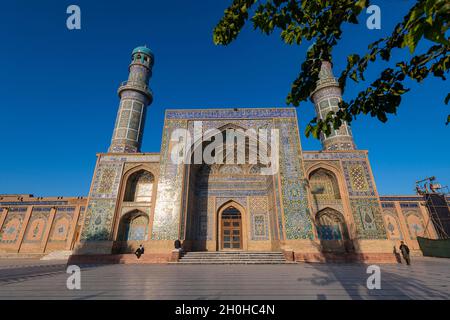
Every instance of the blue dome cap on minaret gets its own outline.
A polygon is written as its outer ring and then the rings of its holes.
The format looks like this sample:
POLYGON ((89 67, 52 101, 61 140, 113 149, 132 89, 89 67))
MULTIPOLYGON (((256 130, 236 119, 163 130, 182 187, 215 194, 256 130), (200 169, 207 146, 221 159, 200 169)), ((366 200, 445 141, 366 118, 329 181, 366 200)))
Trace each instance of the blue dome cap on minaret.
POLYGON ((148 48, 145 46, 140 46, 136 48, 135 48, 132 53, 132 55, 136 54, 137 53, 143 53, 148 55, 152 57, 154 57, 154 55, 152 51, 148 48))

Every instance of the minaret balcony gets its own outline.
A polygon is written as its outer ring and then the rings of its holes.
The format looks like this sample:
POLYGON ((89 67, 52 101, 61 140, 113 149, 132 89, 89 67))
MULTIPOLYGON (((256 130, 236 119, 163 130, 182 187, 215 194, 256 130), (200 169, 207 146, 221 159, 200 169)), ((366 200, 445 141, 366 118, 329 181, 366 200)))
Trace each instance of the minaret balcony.
POLYGON ((142 93, 148 97, 150 99, 152 99, 153 95, 153 93, 149 87, 149 86, 144 83, 136 81, 126 81, 122 82, 118 90, 119 97, 121 96, 121 92, 125 90, 134 90, 142 93))
POLYGON ((323 88, 331 86, 339 87, 340 89, 339 83, 337 78, 333 77, 328 77, 330 78, 321 79, 317 80, 316 85, 316 87, 312 93, 311 96, 315 94, 317 91, 323 88))
POLYGON ((316 90, 320 87, 322 87, 330 85, 339 85, 338 80, 337 78, 333 77, 328 77, 330 78, 319 79, 316 83, 317 87, 316 90))

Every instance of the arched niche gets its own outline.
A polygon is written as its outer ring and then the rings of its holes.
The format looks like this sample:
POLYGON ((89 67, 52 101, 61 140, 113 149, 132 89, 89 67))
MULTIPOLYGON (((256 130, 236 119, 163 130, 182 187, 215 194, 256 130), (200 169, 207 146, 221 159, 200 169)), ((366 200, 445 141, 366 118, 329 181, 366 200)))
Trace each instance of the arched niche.
POLYGON ((325 208, 317 213, 315 219, 317 234, 321 244, 323 252, 328 252, 341 253, 354 251, 349 235, 348 227, 343 215, 337 210, 330 208, 325 208))
POLYGON ((427 235, 423 221, 419 214, 415 212, 409 212, 405 214, 406 218, 407 225, 411 240, 416 240, 418 236, 427 236, 427 235))
POLYGON ((389 213, 384 213, 383 217, 385 222, 386 231, 389 238, 389 239, 394 240, 401 240, 404 238, 403 237, 398 220, 393 214, 389 213))
POLYGON ((146 241, 148 237, 149 218, 148 215, 138 210, 135 210, 122 216, 120 220, 118 238, 119 241, 146 241))
POLYGON ((153 174, 146 170, 142 169, 130 175, 127 181, 126 186, 124 197, 124 202, 152 202, 152 197, 153 189, 155 180, 153 174))
POLYGON ((313 196, 316 201, 341 200, 341 196, 337 179, 335 175, 330 171, 326 169, 322 168, 318 168, 310 173, 309 178, 309 183, 311 192, 313 196))

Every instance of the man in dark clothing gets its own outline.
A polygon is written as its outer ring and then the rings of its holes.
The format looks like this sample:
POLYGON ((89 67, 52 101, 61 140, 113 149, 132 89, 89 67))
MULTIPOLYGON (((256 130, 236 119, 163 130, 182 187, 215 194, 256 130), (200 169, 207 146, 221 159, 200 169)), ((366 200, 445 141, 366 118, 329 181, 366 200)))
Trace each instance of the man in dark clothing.
POLYGON ((181 241, 178 238, 176 241, 175 239, 174 245, 175 249, 179 250, 182 254, 184 251, 181 241))
POLYGON ((144 248, 142 244, 141 244, 137 250, 136 249, 135 254, 139 260, 139 258, 140 258, 143 253, 144 255, 144 248))
POLYGON ((410 254, 409 256, 410 251, 407 245, 402 241, 401 240, 401 244, 399 248, 401 252, 403 257, 408 265, 410 265, 410 254))

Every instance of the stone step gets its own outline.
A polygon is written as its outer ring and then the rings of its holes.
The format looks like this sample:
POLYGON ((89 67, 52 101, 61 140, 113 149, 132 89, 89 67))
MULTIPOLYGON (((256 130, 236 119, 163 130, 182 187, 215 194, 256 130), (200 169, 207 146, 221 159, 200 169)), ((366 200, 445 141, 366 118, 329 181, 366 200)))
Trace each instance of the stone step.
POLYGON ((199 257, 259 257, 263 256, 270 257, 284 257, 284 255, 283 254, 279 254, 255 253, 251 253, 231 254, 209 253, 196 253, 196 254, 188 252, 184 254, 184 256, 199 257))
POLYGON ((197 255, 191 254, 184 254, 185 256, 202 257, 200 256, 213 257, 221 256, 230 257, 243 257, 247 256, 252 257, 260 256, 277 257, 284 256, 282 255, 277 255, 259 254, 244 254, 236 255, 222 254, 224 255, 218 254, 195 254, 197 255))
POLYGON ((58 251, 55 251, 42 257, 41 260, 68 260, 72 253, 72 251, 70 250, 62 250, 58 251))
POLYGON ((284 253, 280 252, 272 252, 254 251, 190 251, 185 254, 190 254, 194 255, 201 254, 210 254, 229 255, 249 254, 254 254, 258 255, 259 254, 278 255, 282 255, 284 253))
POLYGON ((188 258, 201 259, 199 258, 208 259, 217 259, 221 258, 228 259, 251 259, 256 258, 256 259, 260 258, 277 259, 284 259, 284 257, 282 256, 257 256, 198 256, 186 255, 182 257, 184 258, 188 258))
POLYGON ((173 262, 168 264, 290 264, 294 262, 280 261, 269 261, 263 260, 243 261, 204 261, 200 260, 194 261, 184 261, 180 260, 179 262, 173 262))
POLYGON ((275 258, 283 258, 284 260, 284 256, 280 255, 281 256, 269 255, 183 255, 183 257, 200 258, 234 258, 238 259, 247 258, 256 258, 260 257, 275 258))
POLYGON ((269 257, 265 256, 257 257, 199 257, 185 256, 181 258, 184 259, 194 259, 213 260, 250 260, 257 259, 272 260, 285 260, 284 257, 269 257))
POLYGON ((181 258, 188 259, 284 259, 284 257, 273 257, 263 256, 257 257, 259 256, 247 257, 225 257, 221 256, 211 257, 204 257, 200 256, 196 257, 190 256, 185 256, 181 258))
POLYGON ((183 264, 283 264, 287 263, 282 252, 256 252, 236 251, 224 252, 187 252, 181 257, 178 263, 183 264))
POLYGON ((44 256, 45 256, 45 254, 39 253, 0 253, 0 259, 36 259, 38 260, 44 256))

